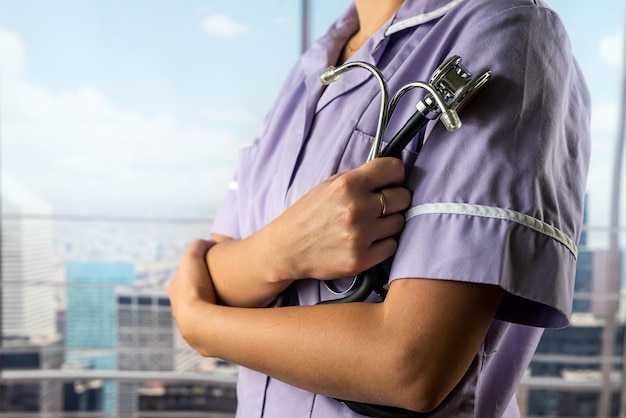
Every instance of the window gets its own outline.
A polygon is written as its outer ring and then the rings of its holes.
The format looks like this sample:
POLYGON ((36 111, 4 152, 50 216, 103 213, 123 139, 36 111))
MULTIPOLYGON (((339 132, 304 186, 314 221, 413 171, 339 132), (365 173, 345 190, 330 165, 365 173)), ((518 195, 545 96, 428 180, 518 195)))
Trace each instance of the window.
MULTIPOLYGON (((147 411, 211 410, 230 414, 235 407, 235 369, 221 360, 200 358, 176 335, 164 286, 176 272, 179 256, 194 238, 209 236, 212 216, 231 179, 238 149, 250 142, 301 48, 301 5, 309 2, 267 1, 261 9, 249 1, 122 2, 21 0, 0 2, 0 118, 1 238, 0 411, 24 417, 43 411, 79 417, 85 409, 101 415, 147 411)), ((624 1, 612 0, 600 3, 566 0, 547 0, 565 21, 575 53, 588 81, 593 101, 592 131, 594 151, 589 181, 585 231, 580 244, 572 325, 564 330, 547 330, 517 396, 525 418, 548 416, 607 417, 626 411, 624 387, 624 287, 614 287, 626 278, 624 181, 621 188, 620 224, 611 224, 613 168, 622 117, 620 110, 623 65, 624 1)), ((318 38, 351 1, 310 2, 310 39, 318 38)))

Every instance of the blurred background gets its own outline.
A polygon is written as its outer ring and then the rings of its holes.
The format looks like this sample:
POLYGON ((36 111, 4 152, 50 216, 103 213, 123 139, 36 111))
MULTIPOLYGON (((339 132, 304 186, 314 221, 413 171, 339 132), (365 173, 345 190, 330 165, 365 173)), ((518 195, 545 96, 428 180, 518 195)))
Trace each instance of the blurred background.
MULTIPOLYGON (((0 163, 1 231, 0 415, 10 417, 232 417, 235 406, 236 368, 221 360, 200 358, 181 340, 172 322, 165 287, 175 272, 180 255, 193 239, 208 237, 213 214, 230 181, 239 148, 250 143, 288 71, 308 44, 321 35, 350 2, 346 0, 296 2, 283 0, 226 2, 213 0, 166 1, 74 0, 0 0, 0 163)), ((588 188, 584 233, 581 239, 572 323, 567 329, 547 331, 517 395, 524 417, 626 417, 624 281, 626 277, 623 168, 624 116, 624 1, 547 0, 564 21, 593 97, 593 156, 588 188)))

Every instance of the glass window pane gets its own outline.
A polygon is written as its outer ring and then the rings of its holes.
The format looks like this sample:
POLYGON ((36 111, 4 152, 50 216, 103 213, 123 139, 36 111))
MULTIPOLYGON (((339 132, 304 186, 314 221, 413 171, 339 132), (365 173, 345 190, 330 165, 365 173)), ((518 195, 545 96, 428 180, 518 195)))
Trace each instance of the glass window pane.
MULTIPOLYGON (((210 1, 160 2, 141 0, 130 2, 21 0, 0 2, 0 157, 1 235, 0 414, 73 412, 79 416, 83 410, 135 414, 139 411, 233 411, 236 404, 234 366, 220 360, 199 358, 177 334, 164 285, 175 275, 180 255, 194 238, 208 238, 214 213, 231 180, 239 148, 251 143, 291 66, 301 53, 302 2, 271 0, 263 3, 210 1), (101 373, 134 371, 137 379, 106 380, 101 373), (213 375, 233 377, 227 384, 211 384, 213 375), (143 378, 139 372, 160 372, 163 379, 143 378), (189 383, 174 380, 182 373, 189 373, 189 383), (197 384, 197 374, 207 375, 207 383, 197 384)), ((580 241, 572 322, 567 329, 546 331, 517 395, 523 416, 595 417, 624 415, 624 317, 626 191, 622 169, 620 227, 611 230, 612 181, 619 133, 623 66, 624 1, 595 2, 548 0, 568 28, 575 53, 588 82, 593 102, 592 128, 593 146, 584 231, 580 241)), ((352 1, 309 1, 310 39, 318 38, 352 1)))

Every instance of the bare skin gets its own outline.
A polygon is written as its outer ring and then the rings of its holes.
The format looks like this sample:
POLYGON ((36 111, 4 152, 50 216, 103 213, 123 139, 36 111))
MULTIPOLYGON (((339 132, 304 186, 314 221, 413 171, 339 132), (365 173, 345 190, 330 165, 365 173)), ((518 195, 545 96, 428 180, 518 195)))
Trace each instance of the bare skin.
POLYGON ((491 323, 503 296, 503 290, 493 286, 450 281, 409 278, 394 281, 384 302, 379 304, 357 303, 268 309, 249 306, 262 306, 294 280, 305 277, 331 278, 367 268, 395 251, 396 243, 389 237, 402 227, 402 211, 410 203, 410 193, 401 187, 383 188, 391 215, 381 219, 377 188, 380 183, 402 182, 404 172, 400 160, 383 157, 349 172, 334 176, 317 187, 253 238, 240 241, 228 240, 211 247, 205 240, 194 243, 181 261, 179 272, 168 287, 174 317, 184 339, 202 355, 222 358, 259 371, 301 388, 338 398, 396 406, 419 411, 428 411, 437 406, 458 383, 469 367, 491 323), (334 208, 351 206, 342 216, 334 208), (328 228, 332 230, 326 234, 319 233, 328 228), (365 334, 369 343, 363 344, 365 334))
MULTIPOLYGON (((411 203, 411 193, 403 187, 404 169, 400 160, 382 157, 353 170, 335 175, 312 190, 283 214, 255 234, 243 240, 214 235, 217 245, 204 241, 196 241, 182 257, 178 273, 168 286, 174 318, 183 336, 201 355, 222 358, 258 371, 303 389, 337 398, 401 407, 417 411, 429 411, 436 407, 458 383, 468 369, 482 342, 505 293, 499 287, 453 281, 409 277, 394 281, 384 302, 379 304, 357 303, 262 309, 295 280, 312 277, 326 280, 358 273, 395 254, 398 245, 392 237, 403 229, 403 212, 411 203), (385 217, 381 217, 380 191, 384 193, 387 209, 385 217)), ((361 27, 351 40, 357 48, 395 12, 402 1, 356 0, 361 27)))
POLYGON ((344 62, 348 60, 367 40, 374 33, 387 21, 393 16, 404 0, 390 0, 386 1, 368 0, 356 0, 355 4, 359 18, 359 29, 348 41, 344 47, 342 54, 341 61, 344 62))
POLYGON ((275 220, 257 233, 243 240, 232 240, 219 236, 213 238, 223 242, 208 253, 207 260, 220 301, 230 306, 251 307, 265 306, 271 301, 294 280, 309 278, 325 280, 354 275, 381 262, 395 253, 397 246, 396 241, 390 237, 402 230, 404 223, 402 212, 410 205, 411 195, 407 189, 392 185, 402 183, 404 176, 404 167, 399 159, 386 158, 375 160, 352 171, 335 175, 315 188, 275 220), (382 219, 379 191, 384 194, 387 208, 386 216, 382 219))
POLYGON ((264 373, 283 381, 307 390, 333 397, 394 406, 424 412, 434 409, 457 384, 469 367, 488 329, 503 296, 503 291, 498 287, 451 281, 419 279, 402 279, 394 281, 384 302, 379 304, 357 303, 279 308, 238 308, 219 305, 205 261, 208 242, 198 241, 192 245, 181 261, 179 272, 168 287, 174 317, 181 333, 188 343, 204 356, 222 358, 264 373))

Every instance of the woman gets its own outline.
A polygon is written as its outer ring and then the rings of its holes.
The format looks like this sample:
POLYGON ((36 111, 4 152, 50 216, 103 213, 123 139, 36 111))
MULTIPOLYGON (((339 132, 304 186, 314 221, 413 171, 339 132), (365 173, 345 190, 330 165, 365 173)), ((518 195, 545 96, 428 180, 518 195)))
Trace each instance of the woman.
MULTIPOLYGON (((236 187, 228 193, 215 219, 213 241, 197 241, 183 257, 178 274, 168 287, 174 316, 184 338, 203 355, 223 358, 241 365, 238 384, 238 417, 361 417, 337 399, 393 406, 441 417, 520 417, 514 394, 544 328, 566 326, 571 308, 577 241, 580 235, 589 153, 589 98, 560 20, 542 1, 520 0, 386 0, 356 0, 353 6, 304 54, 291 73, 257 140, 241 153, 236 187), (400 158, 380 158, 365 164, 376 126, 380 99, 378 85, 367 71, 352 71, 324 89, 317 76, 329 65, 348 60, 366 61, 379 67, 393 92, 410 81, 428 79, 435 68, 452 55, 459 55, 472 74, 488 67, 494 77, 462 114, 463 128, 451 134, 434 121, 428 125, 419 159, 412 143, 400 158), (388 294, 383 302, 372 296, 366 303, 316 304, 334 297, 323 281, 351 276, 380 262, 394 255, 388 294), (299 306, 271 308, 276 297, 295 281, 299 306)), ((388 132, 394 133, 415 109, 402 103, 389 123, 388 132)))

